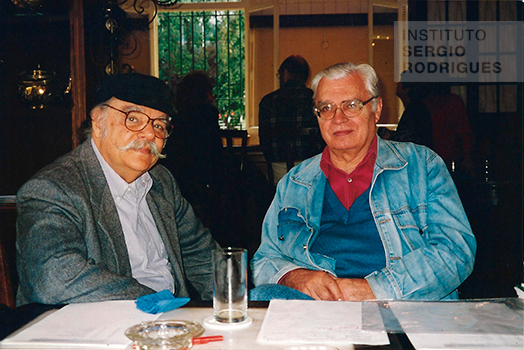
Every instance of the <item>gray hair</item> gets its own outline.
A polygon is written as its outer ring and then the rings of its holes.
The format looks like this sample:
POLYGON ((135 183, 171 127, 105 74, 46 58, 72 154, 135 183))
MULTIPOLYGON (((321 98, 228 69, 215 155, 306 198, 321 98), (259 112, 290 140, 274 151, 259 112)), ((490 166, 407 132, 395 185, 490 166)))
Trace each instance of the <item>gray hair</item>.
MULTIPOLYGON (((97 118, 99 122, 101 127, 102 133, 101 137, 103 137, 107 136, 107 120, 108 112, 107 114, 108 106, 107 108, 103 103, 97 105, 91 110, 90 114, 92 121, 94 117, 94 111, 97 109, 101 110, 98 114, 97 118)), ((89 137, 92 133, 92 125, 87 132, 89 133, 89 137)))
MULTIPOLYGON (((315 98, 318 86, 321 79, 324 78, 332 80, 336 80, 348 77, 354 74, 358 74, 363 80, 367 91, 370 95, 370 97, 379 96, 380 92, 378 84, 379 80, 374 69, 369 64, 361 64, 357 65, 351 62, 346 62, 333 65, 317 73, 313 79, 311 84, 311 88, 314 93, 315 98)), ((372 102, 373 111, 375 111, 378 103, 375 98, 372 102)))
POLYGON ((92 120, 95 118, 95 110, 99 108, 100 112, 96 117, 96 118, 100 120, 102 127, 102 131, 104 138, 107 134, 107 113, 106 111, 107 107, 103 106, 103 103, 102 103, 95 106, 90 112, 90 118, 83 121, 80 127, 77 132, 76 138, 81 142, 83 142, 92 137, 93 130, 92 125, 92 120))

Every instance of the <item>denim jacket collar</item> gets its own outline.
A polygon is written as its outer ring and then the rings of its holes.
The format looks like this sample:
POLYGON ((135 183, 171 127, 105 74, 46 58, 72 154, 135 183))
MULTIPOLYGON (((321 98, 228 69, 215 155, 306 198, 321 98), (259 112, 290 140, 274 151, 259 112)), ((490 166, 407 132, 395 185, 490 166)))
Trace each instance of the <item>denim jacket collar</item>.
POLYGON ((377 158, 375 166, 375 177, 378 169, 387 170, 396 170, 404 168, 407 164, 407 162, 390 143, 385 143, 381 138, 377 136, 378 140, 377 154, 377 158))
MULTIPOLYGON (((407 164, 407 161, 389 144, 385 142, 379 137, 377 136, 378 140, 377 155, 373 179, 374 180, 378 174, 384 170, 396 170, 404 168, 407 164)), ((319 176, 324 175, 320 169, 321 153, 320 155, 315 156, 310 163, 297 173, 290 177, 292 181, 300 185, 310 188, 315 181, 318 181, 319 176)))

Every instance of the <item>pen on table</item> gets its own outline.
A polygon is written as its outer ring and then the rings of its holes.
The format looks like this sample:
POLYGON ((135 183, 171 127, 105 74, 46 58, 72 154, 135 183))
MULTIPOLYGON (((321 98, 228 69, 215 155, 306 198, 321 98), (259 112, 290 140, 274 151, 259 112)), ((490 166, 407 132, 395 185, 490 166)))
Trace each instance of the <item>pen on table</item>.
POLYGON ((206 344, 210 342, 217 341, 221 341, 223 340, 223 336, 221 335, 214 335, 216 336, 212 336, 196 337, 192 339, 194 345, 199 344, 206 344))

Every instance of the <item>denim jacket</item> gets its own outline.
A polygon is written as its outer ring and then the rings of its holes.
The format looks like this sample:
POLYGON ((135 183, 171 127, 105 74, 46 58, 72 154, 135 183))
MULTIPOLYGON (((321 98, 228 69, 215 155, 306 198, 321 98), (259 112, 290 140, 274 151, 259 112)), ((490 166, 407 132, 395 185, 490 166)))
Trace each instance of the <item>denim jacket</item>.
MULTIPOLYGON (((369 283, 377 299, 404 299, 437 300, 445 298, 458 298, 457 288, 472 272, 476 247, 476 241, 452 179, 442 159, 430 149, 410 143, 385 141, 379 138, 377 156, 369 196, 370 206, 386 255, 386 267, 365 277, 369 283)), ((313 240, 319 232, 325 188, 327 179, 320 168, 320 154, 303 162, 291 170, 278 184, 277 192, 264 220, 261 244, 252 261, 252 266, 255 285, 277 283, 286 273, 298 268, 322 270, 335 275, 335 260, 324 255, 311 253, 309 249, 313 240)))

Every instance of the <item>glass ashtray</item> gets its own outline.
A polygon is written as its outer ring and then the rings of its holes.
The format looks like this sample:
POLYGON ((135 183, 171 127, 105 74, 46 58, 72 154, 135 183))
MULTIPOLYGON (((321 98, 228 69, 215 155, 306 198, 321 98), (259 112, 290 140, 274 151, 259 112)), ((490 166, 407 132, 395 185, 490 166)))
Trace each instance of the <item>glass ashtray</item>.
POLYGON ((144 322, 131 327, 126 330, 125 335, 134 342, 136 350, 183 350, 191 348, 192 344, 192 339, 199 336, 204 333, 204 328, 199 323, 186 321, 172 320, 144 322))

